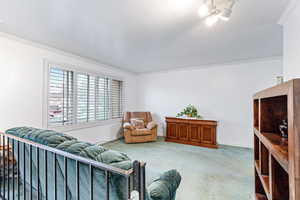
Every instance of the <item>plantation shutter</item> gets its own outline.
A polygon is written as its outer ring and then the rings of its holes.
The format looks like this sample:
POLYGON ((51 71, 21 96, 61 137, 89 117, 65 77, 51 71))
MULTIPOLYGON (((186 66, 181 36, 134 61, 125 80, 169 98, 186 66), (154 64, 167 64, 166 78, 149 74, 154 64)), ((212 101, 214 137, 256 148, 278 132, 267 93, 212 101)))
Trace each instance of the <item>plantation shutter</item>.
POLYGON ((116 80, 112 80, 111 87, 111 96, 112 114, 112 118, 120 118, 122 115, 122 81, 116 80))
POLYGON ((48 125, 61 125, 72 124, 74 119, 73 95, 73 72, 53 67, 50 67, 49 78, 48 102, 48 125))
POLYGON ((83 74, 77 74, 77 123, 94 121, 96 120, 96 77, 94 76, 83 74))
POLYGON ((97 108, 97 112, 96 117, 97 120, 106 120, 110 118, 109 116, 110 110, 110 103, 109 86, 110 82, 108 78, 98 77, 97 80, 97 88, 96 99, 97 105, 96 103, 97 108))

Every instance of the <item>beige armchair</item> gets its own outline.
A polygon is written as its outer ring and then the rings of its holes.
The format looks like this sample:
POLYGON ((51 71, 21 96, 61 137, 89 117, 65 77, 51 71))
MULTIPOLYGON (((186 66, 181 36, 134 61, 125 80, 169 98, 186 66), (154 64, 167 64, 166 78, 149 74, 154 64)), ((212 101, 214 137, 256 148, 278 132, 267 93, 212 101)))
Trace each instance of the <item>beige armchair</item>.
POLYGON ((126 112, 124 115, 123 122, 123 126, 125 141, 127 143, 138 143, 156 141, 157 137, 157 125, 156 123, 152 121, 152 117, 150 112, 126 112), (144 123, 143 127, 137 127, 132 123, 133 119, 135 119, 142 120, 144 123))

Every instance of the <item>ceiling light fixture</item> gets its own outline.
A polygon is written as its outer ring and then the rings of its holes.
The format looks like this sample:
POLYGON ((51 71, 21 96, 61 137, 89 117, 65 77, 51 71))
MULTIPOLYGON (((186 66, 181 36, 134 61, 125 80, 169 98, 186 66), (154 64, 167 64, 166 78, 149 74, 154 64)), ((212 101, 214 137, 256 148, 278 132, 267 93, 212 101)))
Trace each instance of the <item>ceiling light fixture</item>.
POLYGON ((223 21, 227 21, 229 20, 232 13, 232 9, 236 1, 237 0, 226 0, 228 1, 225 6, 221 7, 216 5, 215 0, 205 0, 203 4, 200 7, 198 11, 198 13, 200 17, 205 19, 205 22, 208 27, 212 26, 218 22, 220 18, 223 21))

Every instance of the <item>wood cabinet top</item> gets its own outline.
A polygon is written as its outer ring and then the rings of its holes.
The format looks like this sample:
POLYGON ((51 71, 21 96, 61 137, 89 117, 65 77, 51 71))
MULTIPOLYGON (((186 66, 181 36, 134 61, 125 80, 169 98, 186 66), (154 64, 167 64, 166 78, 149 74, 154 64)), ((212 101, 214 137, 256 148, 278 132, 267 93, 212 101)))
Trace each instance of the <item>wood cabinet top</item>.
POLYGON ((215 120, 207 120, 203 119, 189 118, 172 117, 171 117, 166 117, 166 121, 168 122, 169 121, 176 121, 180 122, 181 121, 194 123, 193 122, 197 123, 195 122, 202 123, 200 122, 205 123, 211 123, 217 125, 217 121, 215 120))
POLYGON ((296 87, 294 86, 299 85, 300 85, 300 79, 294 79, 283 83, 279 85, 277 85, 259 92, 254 95, 253 98, 256 99, 267 98, 271 97, 287 95, 291 94, 296 87))

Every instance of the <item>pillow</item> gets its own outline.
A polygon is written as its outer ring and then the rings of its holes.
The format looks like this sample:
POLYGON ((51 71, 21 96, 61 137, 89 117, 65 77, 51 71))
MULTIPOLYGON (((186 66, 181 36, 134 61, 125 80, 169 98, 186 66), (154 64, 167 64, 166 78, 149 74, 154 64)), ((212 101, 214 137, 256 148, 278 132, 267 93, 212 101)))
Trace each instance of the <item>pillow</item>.
POLYGON ((133 130, 134 128, 129 122, 125 122, 123 125, 124 130, 125 129, 128 129, 133 130))
POLYGON ((132 118, 131 120, 131 124, 136 128, 138 129, 142 129, 145 128, 145 124, 143 120, 143 119, 136 118, 132 118))
POLYGON ((152 121, 153 122, 149 122, 147 126, 148 127, 146 128, 151 130, 157 126, 157 124, 156 123, 152 121))

